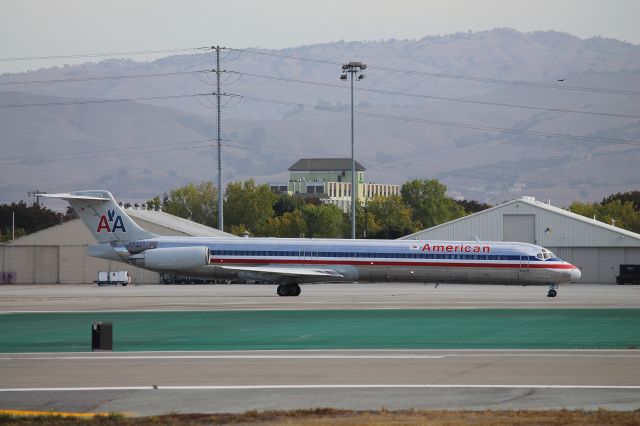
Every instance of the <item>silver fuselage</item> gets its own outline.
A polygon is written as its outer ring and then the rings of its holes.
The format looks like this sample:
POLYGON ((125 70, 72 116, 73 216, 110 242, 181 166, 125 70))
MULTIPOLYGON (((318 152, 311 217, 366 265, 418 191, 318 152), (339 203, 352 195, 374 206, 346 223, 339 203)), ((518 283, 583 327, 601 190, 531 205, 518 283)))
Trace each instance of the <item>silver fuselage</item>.
POLYGON ((579 269, 567 262, 554 257, 542 258, 541 253, 550 253, 540 246, 524 243, 505 242, 386 240, 302 239, 262 238, 237 239, 233 238, 159 237, 126 243, 126 250, 131 255, 127 261, 114 254, 113 244, 100 244, 90 249, 90 255, 125 261, 159 272, 204 279, 228 279, 257 280, 277 283, 336 282, 375 281, 465 283, 483 283, 528 285, 553 283, 557 284, 577 281, 580 277, 579 269), (143 259, 145 251, 151 249, 169 249, 182 247, 206 247, 207 259, 200 264, 172 269, 151 269, 135 259, 143 259), (340 277, 323 278, 302 276, 293 278, 254 272, 224 269, 223 266, 249 269, 264 266, 274 266, 291 268, 325 268, 338 272, 340 277))

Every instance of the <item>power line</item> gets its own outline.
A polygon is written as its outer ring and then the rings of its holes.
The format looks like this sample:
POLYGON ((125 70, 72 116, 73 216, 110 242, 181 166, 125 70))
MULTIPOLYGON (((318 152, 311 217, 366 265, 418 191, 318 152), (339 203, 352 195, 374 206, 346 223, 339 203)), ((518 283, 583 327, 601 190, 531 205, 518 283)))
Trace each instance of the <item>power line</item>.
POLYGON ((8 157, 0 159, 0 165, 5 166, 20 165, 33 163, 60 162, 90 158, 96 158, 96 153, 101 158, 127 156, 185 150, 207 148, 214 146, 210 143, 216 139, 204 139, 156 145, 156 144, 128 148, 121 148, 116 151, 112 148, 95 150, 82 151, 34 156, 8 157), (207 145, 185 146, 186 145, 203 144, 207 145))
MULTIPOLYGON (((502 178, 510 178, 525 183, 540 183, 540 176, 533 176, 527 179, 523 179, 522 173, 514 174, 502 171, 491 170, 491 177, 487 176, 487 172, 472 170, 448 169, 439 165, 429 165, 428 170, 439 170, 441 174, 465 178, 470 178, 489 181, 495 180, 496 176, 502 178)), ((225 146, 230 149, 254 152, 277 153, 289 154, 294 151, 307 155, 311 154, 315 155, 324 156, 331 155, 335 151, 329 151, 325 152, 287 147, 282 147, 276 144, 262 143, 258 146, 249 141, 234 139, 225 139, 225 141, 234 143, 225 146), (264 146, 272 148, 265 150, 264 146)), ((359 158, 378 163, 374 155, 366 152, 358 156, 359 158)), ((480 167, 491 168, 491 164, 486 165, 476 166, 475 169, 480 167)), ((578 162, 591 160, 592 158, 577 160, 578 162)), ((619 152, 607 154, 612 155, 619 154, 619 152)), ((383 166, 376 169, 385 169, 384 164, 383 166)), ((628 153, 635 153, 635 149, 628 153)))
MULTIPOLYGON (((555 112, 621 118, 640 119, 640 115, 624 114, 577 110, 565 108, 553 108, 518 104, 514 104, 446 97, 440 96, 367 88, 358 88, 353 90, 366 92, 443 101, 520 109, 550 112, 555 112)), ((204 74, 209 74, 218 70, 200 70, 179 72, 123 75, 79 78, 40 80, 18 81, 0 82, 0 85, 52 84, 125 79, 148 78, 204 74)), ((329 83, 272 76, 262 74, 250 73, 232 70, 221 70, 220 72, 235 74, 240 78, 244 76, 279 81, 294 83, 336 88, 344 90, 345 86, 329 83)), ((207 82, 200 80, 204 84, 212 84, 207 82)))
POLYGON ((158 50, 126 51, 121 52, 99 53, 90 53, 66 55, 37 56, 19 57, 6 57, 0 58, 0 62, 19 61, 47 60, 64 59, 94 58, 99 57, 126 56, 146 55, 150 54, 171 53, 191 52, 201 50, 210 50, 210 47, 193 47, 189 48, 166 49, 158 50))
MULTIPOLYGON (((640 145, 640 141, 572 135, 568 134, 560 134, 548 132, 502 128, 490 126, 425 119, 405 116, 398 116, 368 112, 358 111, 356 114, 369 117, 417 123, 469 129, 476 130, 487 131, 497 133, 505 133, 518 134, 551 138, 566 139, 589 142, 632 145, 636 146, 640 145)), ((252 101, 270 103, 282 105, 292 106, 303 109, 309 109, 345 113, 349 111, 345 108, 322 106, 317 106, 300 103, 234 94, 226 94, 226 96, 236 97, 252 101)))
MULTIPOLYGON (((576 86, 530 81, 509 80, 442 73, 377 66, 370 66, 368 68, 387 72, 400 73, 430 77, 472 81, 486 83, 525 86, 548 89, 576 91, 610 94, 639 96, 640 92, 636 91, 576 86)), ((215 46, 204 46, 199 47, 153 50, 129 51, 102 53, 90 53, 66 55, 35 56, 21 57, 8 57, 0 58, 0 62, 66 59, 91 58, 144 55, 166 53, 176 53, 215 50, 215 46)), ((229 48, 227 46, 226 50, 235 52, 266 56, 332 65, 341 65, 341 62, 325 59, 313 58, 283 54, 261 50, 229 48)))
MULTIPOLYGON (((396 73, 401 73, 438 78, 475 81, 476 82, 510 85, 525 86, 548 89, 564 90, 621 95, 640 96, 640 92, 636 91, 575 86, 545 83, 541 82, 529 81, 508 80, 441 73, 413 70, 376 66, 367 67, 370 69, 396 73)), ((240 51, 248 54, 270 56, 286 59, 290 59, 320 63, 331 65, 340 65, 340 62, 330 60, 304 57, 293 55, 287 55, 264 51, 260 51, 249 49, 228 49, 240 51)))
MULTIPOLYGON (((580 114, 609 117, 618 118, 640 119, 640 115, 610 113, 569 109, 563 108, 554 108, 534 106, 518 104, 512 104, 486 101, 472 100, 438 96, 410 93, 367 88, 359 88, 354 90, 359 91, 375 93, 398 96, 402 96, 451 102, 458 102, 472 104, 532 110, 550 112, 556 112, 576 114, 580 114)), ((233 73, 245 76, 259 78, 288 82, 313 85, 336 88, 344 90, 345 86, 330 83, 286 78, 229 70, 223 71, 233 73)))
POLYGON ((212 70, 198 70, 194 71, 190 71, 166 73, 138 74, 126 75, 93 77, 61 79, 41 80, 10 81, 6 82, 0 82, 0 85, 16 85, 39 84, 47 84, 70 83, 93 81, 112 80, 124 79, 147 78, 190 75, 201 73, 210 73, 212 70))
MULTIPOLYGON (((134 147, 121 147, 114 151, 114 147, 103 149, 69 152, 63 153, 22 156, 5 157, 0 160, 0 165, 4 166, 21 165, 34 163, 57 162, 73 161, 75 160, 100 157, 99 158, 129 156, 143 154, 148 154, 186 150, 208 148, 215 147, 212 143, 217 141, 217 138, 212 138, 162 144, 150 144, 134 147)), ((222 138, 221 142, 232 142, 234 145, 226 145, 227 148, 236 149, 241 149, 280 153, 289 153, 293 151, 297 151, 301 153, 323 155, 328 155, 332 152, 326 152, 314 151, 306 149, 286 148, 266 150, 256 146, 253 142, 236 139, 228 139, 222 138), (243 144, 246 148, 241 148, 243 144)), ((281 145, 264 143, 260 145, 279 148, 281 145)))
POLYGON ((373 66, 372 69, 377 69, 383 71, 409 74, 441 78, 473 81, 487 83, 494 83, 508 85, 524 86, 549 89, 576 91, 609 94, 627 95, 638 96, 640 92, 635 91, 611 89, 597 88, 578 86, 562 85, 529 81, 506 80, 490 78, 456 75, 419 71, 407 70, 383 67, 377 67, 373 66))
POLYGON ((201 93, 199 94, 177 95, 173 95, 149 97, 127 98, 102 99, 96 100, 72 101, 68 101, 44 103, 14 104, 0 105, 1 109, 14 108, 37 107, 69 106, 72 105, 97 104, 105 103, 124 102, 146 101, 157 100, 163 100, 172 99, 189 98, 201 96, 207 96, 216 95, 213 93, 201 93))
MULTIPOLYGON (((151 154, 213 148, 216 138, 178 142, 157 145, 153 144, 129 148, 119 148, 116 153, 112 148, 108 149, 92 150, 71 153, 53 154, 63 157, 50 159, 51 155, 45 155, 26 157, 8 157, 0 160, 0 165, 5 166, 29 164, 35 162, 41 163, 73 161, 85 159, 96 159, 96 153, 100 153, 100 158, 119 157, 151 154), (191 144, 202 144, 204 145, 184 146, 191 144)), ((238 139, 221 139, 225 142, 232 142, 224 146, 229 149, 256 152, 262 152, 280 154, 288 154, 295 152, 306 155, 310 154, 324 156, 331 155, 335 151, 323 151, 286 147, 272 143, 262 143, 258 147, 254 142, 238 139)), ((437 170, 446 175, 492 181, 494 177, 488 177, 484 172, 471 170, 450 170, 438 165, 430 165, 429 170, 437 170)), ((524 183, 531 182, 539 182, 538 178, 530 180, 522 180, 522 174, 512 174, 500 171, 497 176, 518 179, 524 183)), ((365 154, 358 156, 377 163, 374 156, 365 154)), ((7 182, 0 184, 16 186, 7 182)))

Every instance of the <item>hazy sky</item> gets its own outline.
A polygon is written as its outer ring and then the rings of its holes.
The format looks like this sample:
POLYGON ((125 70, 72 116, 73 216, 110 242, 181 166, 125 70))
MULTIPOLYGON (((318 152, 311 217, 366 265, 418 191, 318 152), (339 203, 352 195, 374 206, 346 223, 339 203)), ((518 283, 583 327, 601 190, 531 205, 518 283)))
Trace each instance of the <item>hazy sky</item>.
POLYGON ((442 35, 462 31, 479 31, 502 27, 510 27, 520 31, 549 30, 563 31, 585 38, 598 35, 640 44, 640 0, 370 0, 366 1, 306 0, 157 0, 153 1, 135 0, 0 0, 0 72, 17 71, 49 65, 71 63, 69 59, 47 62, 6 60, 10 58, 184 48, 219 44, 237 48, 252 47, 279 48, 342 40, 367 40, 419 38, 429 35, 442 35))

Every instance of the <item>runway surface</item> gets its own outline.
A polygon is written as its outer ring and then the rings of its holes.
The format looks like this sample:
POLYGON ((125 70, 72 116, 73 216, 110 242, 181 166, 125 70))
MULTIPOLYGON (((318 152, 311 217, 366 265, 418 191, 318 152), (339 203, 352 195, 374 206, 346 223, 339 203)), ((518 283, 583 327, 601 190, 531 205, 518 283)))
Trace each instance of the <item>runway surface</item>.
POLYGON ((636 351, 445 351, 280 351, 254 352, 174 353, 13 354, 0 356, 3 380, 0 398, 1 408, 41 410, 116 411, 142 415, 170 412, 240 412, 252 409, 281 409, 327 407, 358 409, 459 408, 472 409, 569 408, 634 410, 640 401, 640 353, 636 351))
MULTIPOLYGON (((405 408, 476 409, 564 408, 633 410, 640 408, 640 351, 635 349, 615 350, 521 350, 505 349, 483 350, 309 350, 299 351, 135 352, 92 353, 0 353, 0 409, 120 412, 142 415, 175 412, 240 412, 251 410, 329 407, 353 409, 405 408)), ((275 295, 274 286, 144 286, 128 287, 66 286, 0 286, 0 313, 23 312, 48 312, 50 316, 65 312, 159 311, 199 311, 324 310, 328 309, 367 310, 514 308, 598 308, 640 308, 640 286, 580 285, 561 286, 558 298, 546 298, 546 288, 496 286, 389 284, 367 285, 304 285, 301 297, 282 298, 275 295)), ((612 337, 619 334, 618 326, 607 327, 612 337)), ((524 329, 521 334, 524 340, 530 337, 524 329)))
POLYGON ((640 307, 640 286, 597 285, 593 284, 572 284, 560 286, 557 298, 546 298, 546 286, 526 286, 462 285, 445 284, 437 287, 433 284, 384 283, 380 284, 337 284, 303 285, 300 297, 277 297, 274 285, 144 285, 120 287, 90 285, 0 285, 0 312, 34 311, 38 312, 65 311, 174 310, 227 310, 340 309, 427 309, 506 308, 607 308, 640 307))

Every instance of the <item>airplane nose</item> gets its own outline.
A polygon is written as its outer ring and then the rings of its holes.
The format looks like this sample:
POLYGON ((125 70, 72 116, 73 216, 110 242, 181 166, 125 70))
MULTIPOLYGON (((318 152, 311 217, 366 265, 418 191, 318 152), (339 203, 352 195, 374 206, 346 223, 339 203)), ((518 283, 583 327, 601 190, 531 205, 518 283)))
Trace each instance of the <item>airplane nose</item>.
POLYGON ((573 269, 570 270, 570 276, 571 282, 575 282, 580 280, 581 276, 581 270, 574 266, 573 269))

